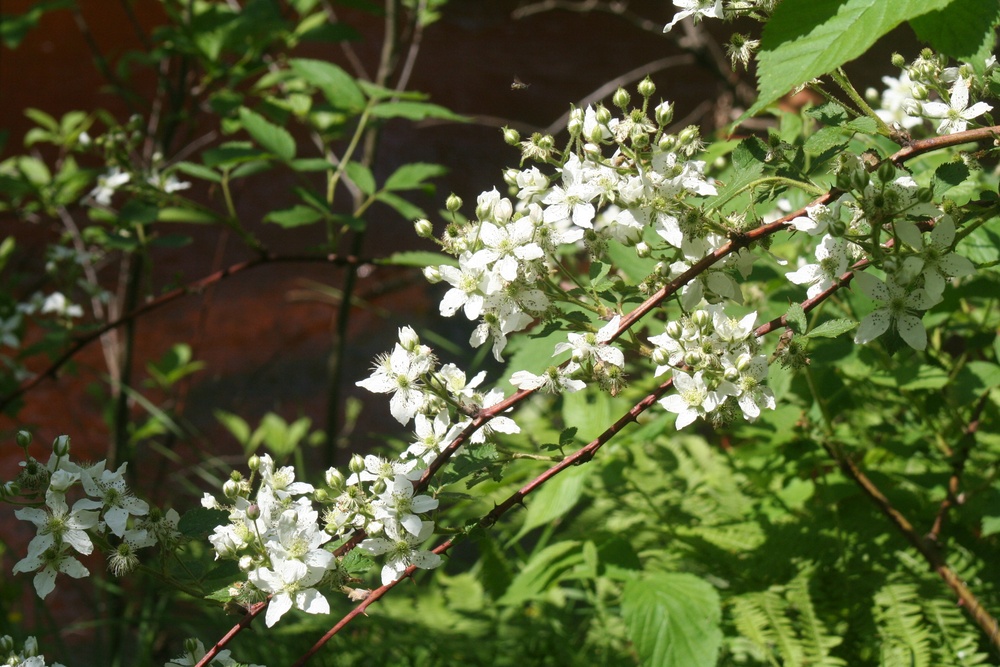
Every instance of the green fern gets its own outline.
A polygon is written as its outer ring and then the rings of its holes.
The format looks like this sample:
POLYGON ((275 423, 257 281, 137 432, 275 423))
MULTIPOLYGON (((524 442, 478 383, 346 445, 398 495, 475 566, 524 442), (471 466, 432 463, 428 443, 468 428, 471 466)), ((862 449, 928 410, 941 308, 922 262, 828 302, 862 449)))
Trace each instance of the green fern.
POLYGON ((843 659, 829 654, 830 650, 841 644, 843 640, 838 636, 829 634, 826 627, 818 617, 809 590, 811 568, 805 570, 787 587, 786 598, 798 615, 797 622, 804 643, 806 664, 817 667, 841 667, 848 664, 843 659))
POLYGON ((875 595, 873 613, 877 622, 881 639, 880 667, 929 667, 933 664, 933 656, 930 643, 930 633, 924 621, 920 604, 920 594, 916 585, 906 583, 891 583, 883 586, 875 595))

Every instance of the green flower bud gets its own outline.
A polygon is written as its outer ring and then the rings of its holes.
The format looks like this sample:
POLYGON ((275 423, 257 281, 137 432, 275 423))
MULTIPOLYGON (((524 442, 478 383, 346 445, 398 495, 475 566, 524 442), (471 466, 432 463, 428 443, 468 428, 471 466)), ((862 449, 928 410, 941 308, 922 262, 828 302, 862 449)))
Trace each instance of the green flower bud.
POLYGON ((584 110, 575 107, 570 113, 567 129, 571 137, 575 137, 579 136, 582 130, 584 121, 584 110))
POLYGON ((917 192, 917 199, 922 203, 928 203, 932 201, 934 196, 933 191, 930 187, 920 187, 917 192))
POLYGON ((325 482, 335 493, 339 494, 344 490, 345 484, 345 477, 342 472, 335 468, 329 468, 325 474, 325 482))
POLYGON ((258 504, 252 503, 246 510, 246 517, 252 521, 254 521, 261 517, 261 510, 258 504))
POLYGON ((630 94, 623 88, 619 88, 613 96, 612 100, 613 104, 624 111, 630 103, 630 94))
POLYGON ((248 467, 251 471, 255 472, 259 470, 261 462, 260 457, 256 455, 252 455, 248 460, 248 467))
POLYGON ((666 349, 662 348, 657 348, 653 350, 651 358, 654 363, 659 366, 667 365, 669 360, 669 353, 666 349))
POLYGON ((375 481, 371 488, 372 492, 376 495, 381 495, 386 491, 387 485, 385 480, 380 478, 375 481))
POLYGON ((420 219, 414 222, 414 229, 419 238, 431 238, 434 234, 433 225, 428 219, 420 219))
POLYGON ((239 483, 233 480, 227 480, 223 486, 223 492, 227 499, 233 500, 237 498, 239 494, 240 487, 239 483))
POLYGON ((669 125, 672 122, 674 114, 674 104, 667 102, 662 102, 654 108, 654 117, 657 123, 662 127, 669 125))
POLYGON ((443 279, 439 269, 433 266, 428 266, 423 269, 423 273, 425 278, 429 284, 438 284, 443 279))
POLYGON ((611 122, 612 116, 611 111, 602 105, 599 105, 596 110, 595 115, 598 124, 602 125, 606 125, 611 122))
POLYGON ((639 148, 645 148, 649 143, 649 137, 647 133, 640 128, 636 128, 630 138, 633 146, 639 148))
POLYGON ((894 67, 899 68, 903 68, 906 62, 904 58, 901 54, 897 53, 893 53, 891 57, 891 63, 894 67))
POLYGON ((679 322, 675 321, 671 321, 666 325, 665 330, 666 334, 671 338, 675 340, 679 340, 683 334, 683 327, 679 322))
POLYGON ((638 93, 645 98, 649 98, 655 93, 656 89, 655 85, 648 76, 638 84, 638 93))
POLYGON ((462 205, 462 199, 453 193, 446 199, 446 209, 450 212, 454 213, 460 209, 462 205))
POLYGON ((679 145, 686 146, 699 139, 700 133, 696 126, 691 125, 686 127, 679 133, 678 137, 679 145))
POLYGON ((30 432, 23 430, 19 430, 16 435, 16 441, 17 445, 23 449, 25 449, 31 444, 32 440, 32 436, 30 432))
POLYGON ((363 457, 359 454, 353 454, 349 462, 348 468, 352 473, 357 474, 365 470, 365 462, 363 457))
POLYGON ((509 145, 513 146, 517 146, 520 141, 520 135, 515 129, 504 127, 502 130, 504 142, 509 145))
POLYGON ((877 178, 883 183, 887 183, 893 180, 896 174, 896 168, 890 160, 884 160, 879 166, 876 171, 877 178))
POLYGON ((652 251, 650 246, 646 242, 641 241, 635 244, 635 249, 636 253, 639 258, 648 258, 651 254, 652 251))
POLYGON ((62 457, 67 456, 70 450, 70 437, 67 435, 61 435, 56 438, 53 443, 53 453, 58 457, 62 457))
POLYGON ((658 148, 665 152, 671 152, 675 151, 678 145, 677 137, 674 135, 663 135, 658 143, 658 148))

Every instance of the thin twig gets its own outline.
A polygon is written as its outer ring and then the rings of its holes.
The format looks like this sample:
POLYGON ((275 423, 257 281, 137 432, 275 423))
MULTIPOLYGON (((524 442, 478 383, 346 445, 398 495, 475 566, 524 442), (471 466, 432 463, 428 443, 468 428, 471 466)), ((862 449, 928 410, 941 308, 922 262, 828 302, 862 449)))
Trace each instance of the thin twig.
POLYGON ((961 605, 983 631, 988 639, 995 647, 1000 648, 1000 624, 982 605, 976 597, 950 568, 934 543, 920 535, 903 515, 893 507, 888 499, 848 456, 843 456, 830 442, 824 442, 823 446, 840 467, 842 471, 856 483, 913 547, 917 549, 934 571, 940 576, 959 598, 961 605))

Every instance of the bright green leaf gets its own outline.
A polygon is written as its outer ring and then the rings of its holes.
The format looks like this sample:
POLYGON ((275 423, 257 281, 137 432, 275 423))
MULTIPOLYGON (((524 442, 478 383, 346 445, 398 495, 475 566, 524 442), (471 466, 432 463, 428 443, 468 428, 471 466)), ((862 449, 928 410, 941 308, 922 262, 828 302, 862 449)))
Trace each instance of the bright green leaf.
POLYGON ((442 106, 432 103, 408 101, 384 102, 376 105, 371 110, 372 116, 379 118, 404 118, 415 121, 423 120, 429 118, 434 118, 459 122, 467 122, 467 118, 453 112, 442 106))
POLYGON ((395 266, 406 266, 422 268, 424 267, 446 265, 458 267, 458 262, 454 257, 441 253, 425 251, 405 251, 403 252, 397 252, 387 257, 376 260, 376 264, 395 266))
POLYGON ((796 0, 784 0, 776 9, 764 28, 758 57, 759 99, 745 115, 754 115, 799 85, 833 70, 865 53, 877 40, 901 23, 931 11, 946 7, 953 0, 796 0))
POLYGON ((290 61, 291 70, 317 88, 334 108, 359 111, 365 107, 365 97, 352 76, 338 66, 321 60, 296 58, 290 61))
POLYGON ((272 222, 287 228, 297 227, 312 224, 324 218, 324 214, 313 208, 302 205, 296 205, 290 208, 278 211, 273 211, 269 213, 264 217, 264 221, 268 222, 272 222))
POLYGON ((370 169, 364 165, 358 162, 351 161, 345 166, 344 171, 351 180, 364 194, 369 195, 373 194, 376 189, 376 184, 375 179, 370 169))
POLYGON ((398 196, 388 192, 380 192, 376 197, 377 200, 391 207, 404 218, 408 220, 414 220, 426 217, 424 211, 415 205, 398 196))
POLYGON ((285 129, 273 124, 257 113, 242 106, 239 111, 239 117, 244 128, 260 146, 283 161, 288 162, 294 158, 296 150, 295 142, 291 135, 285 129))
POLYGON ((566 470, 547 482, 527 499, 527 513, 525 521, 517 535, 511 541, 516 541, 537 527, 549 524, 559 519, 568 512, 578 503, 584 491, 592 469, 588 466, 580 466, 566 470))
POLYGON ((821 337, 830 338, 834 338, 857 327, 858 323, 852 320, 846 319, 834 319, 823 323, 813 329, 806 334, 806 338, 817 338, 821 337))
POLYGON ((413 189, 425 184, 426 179, 437 177, 447 173, 447 169, 441 165, 425 163, 413 163, 404 165, 390 175, 383 186, 385 190, 396 191, 413 189))
POLYGON ((630 638, 643 661, 649 665, 696 667, 715 667, 723 635, 720 627, 721 609, 718 593, 710 584, 692 574, 678 573, 661 573, 626 582, 622 598, 622 613, 630 638))

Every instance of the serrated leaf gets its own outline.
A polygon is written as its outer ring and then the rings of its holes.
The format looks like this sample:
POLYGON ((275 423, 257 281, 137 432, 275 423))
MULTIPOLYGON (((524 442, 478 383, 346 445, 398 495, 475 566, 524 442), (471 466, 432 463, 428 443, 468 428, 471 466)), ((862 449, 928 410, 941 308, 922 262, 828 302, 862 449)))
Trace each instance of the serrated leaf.
POLYGON ((324 97, 333 107, 350 111, 360 111, 366 104, 364 95, 352 76, 337 65, 319 60, 297 58, 290 61, 292 71, 320 90, 324 97))
POLYGON ((933 194, 935 199, 939 199, 944 193, 960 184, 968 178, 970 171, 968 167, 962 162, 951 162, 940 165, 935 171, 932 181, 933 194))
POLYGON ((532 530, 540 526, 554 522, 572 509, 580 501, 591 471, 591 466, 580 466, 568 469, 547 482, 527 499, 527 515, 524 523, 515 537, 511 538, 512 543, 517 541, 532 530))
POLYGON ((730 200, 758 178, 763 169, 765 157, 768 151, 767 146, 757 137, 747 137, 732 151, 732 161, 734 172, 724 187, 716 196, 709 199, 708 206, 718 208, 730 200))
POLYGON ((804 333, 807 327, 807 323, 804 311, 801 305, 797 303, 793 303, 789 307, 785 314, 785 318, 787 323, 794 333, 799 334, 804 333))
POLYGON ((410 101, 397 101, 380 103, 374 106, 371 111, 371 116, 384 119, 395 118, 404 118, 416 121, 433 118, 462 122, 467 122, 467 118, 453 112, 442 106, 433 103, 410 101))
POLYGON ((283 161, 288 162, 294 158, 296 149, 295 142, 292 136, 284 129, 270 122, 259 114, 245 107, 240 107, 239 116, 243 127, 260 146, 283 161))
POLYGON ((927 43, 936 51, 971 64, 978 74, 983 74, 985 61, 994 50, 996 41, 995 27, 1000 21, 1000 4, 993 0, 954 0, 945 8, 936 10, 915 18, 909 23, 920 40, 927 43))
POLYGON ((795 0, 784 0, 775 10, 764 29, 757 58, 760 96, 745 116, 753 116, 798 86, 833 70, 865 53, 877 40, 902 22, 947 6, 952 0, 795 0))
POLYGON ((286 228, 292 228, 312 224, 324 218, 323 214, 315 209, 304 205, 296 205, 288 209, 268 213, 264 218, 264 222, 272 222, 286 228))
POLYGON ((645 664, 693 667, 713 667, 716 663, 723 636, 720 626, 721 610, 718 593, 711 585, 694 575, 681 573, 662 573, 626 582, 622 597, 622 615, 632 642, 645 664))
POLYGON ((178 529, 183 535, 193 538, 202 538, 212 533, 217 526, 228 524, 228 512, 220 509, 196 508, 185 513, 178 523, 178 529))
POLYGON ((392 191, 410 190, 424 185, 427 179, 447 174, 447 169, 440 165, 428 163, 413 163, 404 165, 395 171, 386 181, 383 186, 385 190, 392 191))
POLYGON ((397 252, 387 257, 376 260, 376 263, 381 265, 404 266, 416 267, 421 268, 431 266, 439 266, 443 265, 458 266, 458 261, 453 257, 441 253, 426 251, 405 251, 403 252, 397 252))
POLYGON ((359 162, 351 161, 345 166, 344 171, 351 180, 364 194, 369 195, 373 194, 376 189, 376 184, 375 179, 370 169, 359 162))
POLYGON ((813 329, 806 334, 806 338, 817 338, 821 337, 830 338, 834 338, 857 327, 858 323, 852 320, 846 319, 834 319, 823 323, 813 329))

